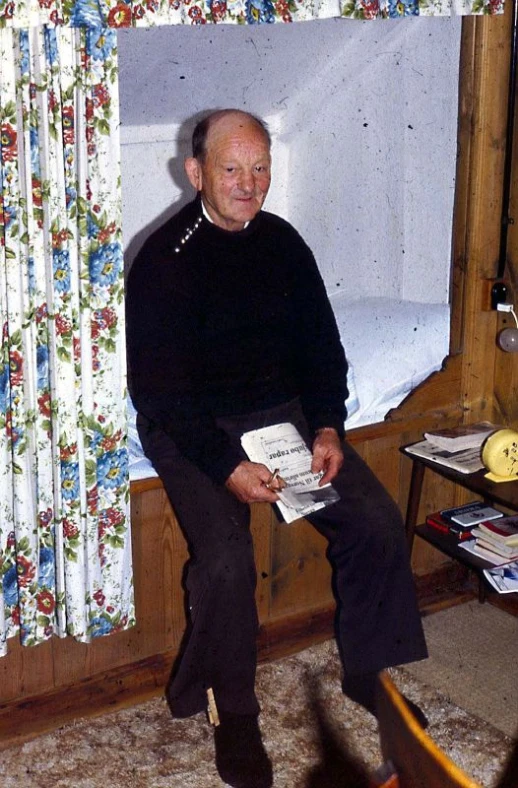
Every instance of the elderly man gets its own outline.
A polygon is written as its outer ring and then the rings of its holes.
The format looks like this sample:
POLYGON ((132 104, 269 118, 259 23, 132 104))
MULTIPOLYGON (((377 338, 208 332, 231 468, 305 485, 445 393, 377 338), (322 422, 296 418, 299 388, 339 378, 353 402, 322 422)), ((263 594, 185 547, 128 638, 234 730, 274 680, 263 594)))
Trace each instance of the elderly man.
MULTIPOLYGON (((251 429, 286 422, 294 423, 312 451, 312 471, 322 474, 321 485, 331 481, 341 500, 308 516, 311 523, 328 538, 338 606, 337 639, 343 666, 343 692, 375 714, 374 684, 379 669, 427 657, 400 513, 387 492, 344 439, 347 364, 329 302, 312 253, 299 234, 286 221, 261 209, 271 183, 270 136, 263 121, 236 109, 211 112, 194 130, 192 156, 185 161, 186 174, 198 195, 148 239, 134 263, 128 280, 127 307, 131 391, 138 413, 138 427, 144 449, 161 478, 191 550, 186 582, 190 619, 182 654, 167 692, 173 716, 190 716, 206 709, 208 697, 213 700, 220 719, 214 730, 217 768, 222 779, 232 786, 256 788, 272 785, 272 768, 261 739, 255 690, 257 616, 255 600, 256 573, 249 524, 249 503, 278 501, 277 488, 269 484, 271 469, 247 459, 240 445, 240 435, 251 429)), ((425 724, 423 713, 415 706, 414 713, 425 724)))

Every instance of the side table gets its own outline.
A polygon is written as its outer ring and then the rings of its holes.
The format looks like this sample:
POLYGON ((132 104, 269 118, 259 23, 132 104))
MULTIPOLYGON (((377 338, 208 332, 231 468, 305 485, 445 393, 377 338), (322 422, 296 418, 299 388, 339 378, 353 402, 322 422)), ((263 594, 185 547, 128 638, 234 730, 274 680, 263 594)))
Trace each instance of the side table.
POLYGON ((406 534, 410 552, 413 545, 414 535, 418 536, 455 560, 475 571, 479 577, 479 599, 484 602, 485 590, 482 570, 493 565, 491 563, 462 548, 457 540, 453 537, 425 524, 417 524, 421 495, 425 471, 435 473, 471 491, 488 504, 499 504, 514 511, 518 511, 518 480, 501 483, 495 483, 485 478, 486 471, 483 469, 475 473, 464 474, 435 462, 419 457, 408 452, 405 445, 399 450, 412 461, 412 471, 405 523, 406 534))

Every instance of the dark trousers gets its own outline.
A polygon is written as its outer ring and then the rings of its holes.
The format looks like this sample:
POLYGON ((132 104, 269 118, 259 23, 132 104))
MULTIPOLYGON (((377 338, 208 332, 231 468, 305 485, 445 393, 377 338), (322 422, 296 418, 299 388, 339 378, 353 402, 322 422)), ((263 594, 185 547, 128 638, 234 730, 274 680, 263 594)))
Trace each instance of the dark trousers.
MULTIPOLYGON (((167 692, 173 715, 180 717, 189 716, 207 708, 207 689, 212 686, 219 710, 248 714, 259 712, 255 691, 257 616, 255 601, 256 574, 251 533, 249 506, 238 501, 224 486, 217 485, 181 454, 170 437, 140 415, 137 422, 143 448, 159 475, 189 545, 190 558, 185 579, 190 620, 182 654, 167 692)), ((330 540, 328 555, 334 571, 333 579, 337 605, 337 641, 345 675, 359 674, 425 658, 427 654, 401 516, 396 504, 356 452, 345 442, 343 467, 333 484, 340 496, 340 501, 305 518, 330 540)), ((236 442, 244 431, 290 420, 308 440, 307 427, 297 401, 262 412, 217 421, 236 442)))

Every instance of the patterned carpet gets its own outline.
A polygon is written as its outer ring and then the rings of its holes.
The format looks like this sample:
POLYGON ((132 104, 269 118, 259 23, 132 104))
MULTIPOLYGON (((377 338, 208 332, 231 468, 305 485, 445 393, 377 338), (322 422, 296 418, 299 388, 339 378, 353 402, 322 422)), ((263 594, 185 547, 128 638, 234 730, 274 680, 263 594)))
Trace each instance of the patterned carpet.
MULTIPOLYGON (((181 788, 217 788, 222 785, 214 767, 212 732, 203 714, 189 720, 172 720, 164 699, 156 699, 133 708, 94 719, 82 721, 3 752, 0 761, 0 783, 3 788, 181 788)), ((376 721, 340 693, 340 667, 334 642, 329 641, 287 658, 259 666, 258 690, 263 710, 261 721, 265 742, 274 764, 276 788, 359 788, 366 786, 366 776, 381 764, 376 721)), ((397 668, 391 674, 401 690, 420 703, 430 719, 429 734, 459 765, 485 788, 494 788, 513 747, 513 741, 490 724, 456 706, 437 691, 411 676, 408 670, 397 668)))

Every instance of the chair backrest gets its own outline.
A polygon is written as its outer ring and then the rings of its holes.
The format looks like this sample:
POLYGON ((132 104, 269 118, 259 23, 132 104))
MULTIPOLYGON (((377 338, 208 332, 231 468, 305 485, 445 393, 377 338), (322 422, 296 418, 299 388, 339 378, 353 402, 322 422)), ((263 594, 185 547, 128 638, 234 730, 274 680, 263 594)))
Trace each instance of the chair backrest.
POLYGON ((464 773, 432 740, 415 719, 402 696, 385 670, 379 674, 377 693, 379 731, 381 748, 384 759, 392 763, 397 774, 399 788, 481 788, 481 786, 464 773))

